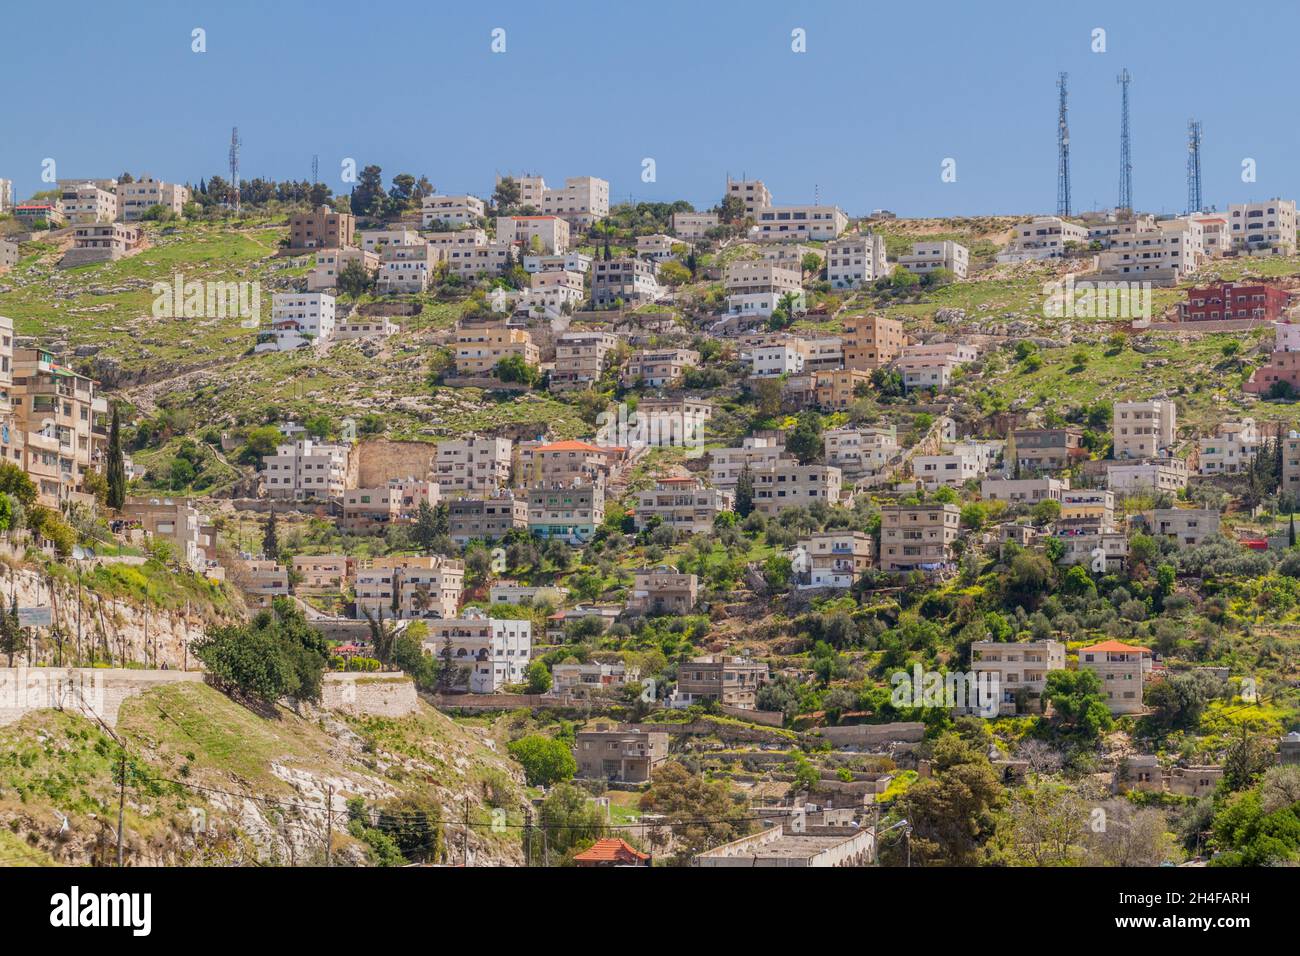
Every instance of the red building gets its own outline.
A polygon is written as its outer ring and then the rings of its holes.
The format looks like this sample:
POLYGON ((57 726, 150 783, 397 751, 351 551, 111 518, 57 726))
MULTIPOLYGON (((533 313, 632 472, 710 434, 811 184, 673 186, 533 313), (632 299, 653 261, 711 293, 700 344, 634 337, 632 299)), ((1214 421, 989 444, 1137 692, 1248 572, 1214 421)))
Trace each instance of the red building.
POLYGON ((1290 292, 1274 285, 1224 282, 1188 290, 1186 301, 1181 307, 1183 321, 1205 321, 1247 319, 1273 321, 1281 316, 1290 299, 1290 292))

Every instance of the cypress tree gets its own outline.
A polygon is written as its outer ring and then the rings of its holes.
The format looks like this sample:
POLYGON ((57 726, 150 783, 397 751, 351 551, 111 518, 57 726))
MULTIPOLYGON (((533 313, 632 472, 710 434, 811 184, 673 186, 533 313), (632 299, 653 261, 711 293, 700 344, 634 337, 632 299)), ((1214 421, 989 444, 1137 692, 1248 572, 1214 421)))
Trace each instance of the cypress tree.
POLYGON ((119 406, 114 404, 109 437, 109 445, 106 469, 107 491, 107 505, 117 512, 125 505, 126 491, 126 478, 121 439, 119 406))

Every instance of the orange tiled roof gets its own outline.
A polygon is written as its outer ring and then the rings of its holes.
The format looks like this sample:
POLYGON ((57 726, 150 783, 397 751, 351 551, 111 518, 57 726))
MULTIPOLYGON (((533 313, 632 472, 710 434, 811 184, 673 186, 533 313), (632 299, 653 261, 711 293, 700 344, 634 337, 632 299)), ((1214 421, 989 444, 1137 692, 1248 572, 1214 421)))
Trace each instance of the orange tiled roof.
POLYGON ((618 838, 604 838, 599 840, 590 848, 582 853, 575 855, 574 860, 578 862, 614 862, 631 859, 640 862, 650 859, 648 855, 638 851, 623 840, 618 838))
POLYGON ((539 446, 534 450, 538 452, 559 451, 586 451, 604 453, 607 449, 577 440, 565 440, 545 445, 539 446))
POLYGON ((1080 652, 1091 651, 1089 652, 1144 653, 1150 653, 1150 649, 1148 648, 1126 644, 1115 640, 1109 640, 1107 641, 1080 649, 1080 652))

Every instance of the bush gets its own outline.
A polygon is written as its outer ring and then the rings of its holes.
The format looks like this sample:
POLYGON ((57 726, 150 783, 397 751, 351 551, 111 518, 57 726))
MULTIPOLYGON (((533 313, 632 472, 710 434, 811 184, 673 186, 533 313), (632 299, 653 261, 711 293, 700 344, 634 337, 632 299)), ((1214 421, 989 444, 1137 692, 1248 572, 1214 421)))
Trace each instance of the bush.
POLYGON ((577 771, 577 764, 568 745, 557 739, 540 735, 528 735, 508 744, 509 754, 523 767, 527 782, 531 786, 549 786, 571 779, 577 771))

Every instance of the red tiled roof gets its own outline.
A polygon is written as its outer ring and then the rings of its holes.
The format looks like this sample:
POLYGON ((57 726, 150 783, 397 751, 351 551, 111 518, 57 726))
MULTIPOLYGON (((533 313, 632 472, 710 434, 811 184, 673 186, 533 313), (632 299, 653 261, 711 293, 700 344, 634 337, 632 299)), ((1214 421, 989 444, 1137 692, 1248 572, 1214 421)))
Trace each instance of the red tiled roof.
POLYGON ((1098 644, 1086 647, 1080 649, 1080 652, 1105 652, 1128 653, 1150 653, 1150 649, 1143 647, 1125 644, 1115 640, 1109 640, 1098 644))
POLYGON ((566 440, 540 446, 535 449, 536 452, 561 451, 586 451, 604 453, 607 449, 577 440, 566 440))
POLYGON ((638 851, 623 840, 618 838, 604 838, 599 840, 590 848, 574 857, 575 862, 612 862, 629 861, 643 862, 649 859, 648 855, 638 851))

